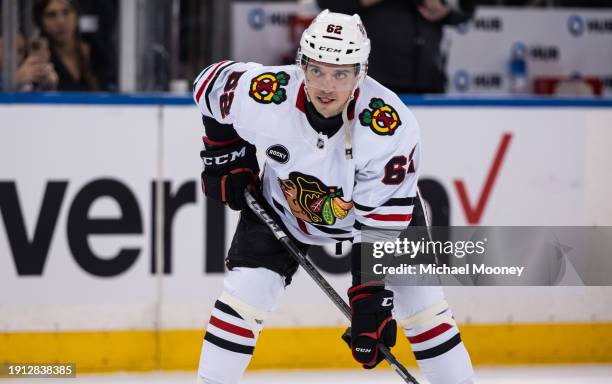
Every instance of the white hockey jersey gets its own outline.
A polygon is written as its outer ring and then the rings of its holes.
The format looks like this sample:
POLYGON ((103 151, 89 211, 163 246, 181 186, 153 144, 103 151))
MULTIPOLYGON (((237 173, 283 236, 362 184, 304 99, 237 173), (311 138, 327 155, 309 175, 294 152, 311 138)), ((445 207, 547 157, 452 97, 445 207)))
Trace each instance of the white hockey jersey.
POLYGON ((194 98, 202 114, 211 117, 224 124, 232 124, 241 137, 256 146, 258 154, 265 153, 262 176, 263 196, 281 218, 292 235, 305 244, 322 245, 353 238, 355 242, 361 242, 361 227, 404 228, 410 223, 415 198, 420 160, 419 127, 412 113, 395 94, 368 76, 357 89, 354 107, 349 112, 353 152, 352 160, 346 160, 343 129, 328 137, 315 131, 310 125, 305 114, 306 97, 303 85, 303 72, 296 66, 262 66, 258 64, 223 61, 206 68, 197 78, 194 85, 194 98))

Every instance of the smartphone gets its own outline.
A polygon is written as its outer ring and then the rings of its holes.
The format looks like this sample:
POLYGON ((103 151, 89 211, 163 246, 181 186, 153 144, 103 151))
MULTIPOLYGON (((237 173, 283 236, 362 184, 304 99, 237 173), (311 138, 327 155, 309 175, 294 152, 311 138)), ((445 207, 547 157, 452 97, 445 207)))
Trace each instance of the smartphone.
POLYGON ((35 53, 39 52, 41 48, 41 44, 39 40, 37 39, 30 41, 30 45, 29 47, 30 53, 35 53))

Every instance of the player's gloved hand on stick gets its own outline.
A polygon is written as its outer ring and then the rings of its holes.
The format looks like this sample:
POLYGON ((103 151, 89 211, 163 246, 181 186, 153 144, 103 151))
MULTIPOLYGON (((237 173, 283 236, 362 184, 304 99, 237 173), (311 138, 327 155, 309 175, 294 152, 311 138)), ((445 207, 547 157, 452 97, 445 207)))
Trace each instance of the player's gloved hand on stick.
POLYGON ((374 281, 351 287, 348 292, 351 311, 351 325, 342 337, 350 346, 354 359, 360 363, 367 369, 372 369, 385 358, 377 348, 381 343, 390 348, 395 345, 397 328, 396 321, 392 319, 393 299, 393 292, 384 288, 384 282, 374 281))
POLYGON ((251 192, 255 192, 255 187, 258 183, 259 171, 255 147, 244 140, 239 138, 236 142, 220 147, 205 143, 205 149, 199 153, 204 163, 204 170, 201 175, 203 190, 206 196, 226 204, 232 209, 239 210, 246 208, 246 204, 243 193, 247 187, 252 188, 251 192))

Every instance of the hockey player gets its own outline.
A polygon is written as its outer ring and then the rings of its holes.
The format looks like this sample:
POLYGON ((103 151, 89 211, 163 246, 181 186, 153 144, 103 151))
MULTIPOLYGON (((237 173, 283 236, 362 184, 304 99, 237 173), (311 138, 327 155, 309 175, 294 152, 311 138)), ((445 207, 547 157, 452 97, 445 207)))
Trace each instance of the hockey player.
POLYGON ((348 291, 352 315, 350 347, 354 358, 366 368, 374 368, 383 358, 376 347, 380 342, 392 348, 396 339, 396 318, 408 338, 421 369, 432 384, 464 384, 473 382, 473 373, 469 357, 440 287, 397 286, 386 288, 383 281, 363 279, 359 267, 359 256, 363 246, 361 230, 364 226, 379 228, 404 227, 423 209, 416 193, 420 164, 419 127, 413 115, 397 96, 366 75, 370 43, 359 17, 322 11, 303 34, 295 66, 272 66, 224 61, 209 66, 197 78, 194 85, 194 98, 202 114, 206 133, 204 138, 202 187, 206 195, 242 212, 227 258, 223 292, 215 303, 205 336, 199 364, 198 382, 209 384, 237 383, 250 361, 260 331, 298 267, 269 230, 245 205, 243 190, 249 187, 305 252, 309 245, 324 245, 349 239, 353 241, 352 262, 353 285, 348 291), (255 151, 264 157, 262 178, 255 151))

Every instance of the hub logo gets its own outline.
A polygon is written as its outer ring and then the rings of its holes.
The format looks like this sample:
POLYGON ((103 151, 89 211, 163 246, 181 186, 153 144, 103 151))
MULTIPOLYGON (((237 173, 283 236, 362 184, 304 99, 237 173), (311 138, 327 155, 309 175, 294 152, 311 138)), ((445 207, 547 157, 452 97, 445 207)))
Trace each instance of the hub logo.
POLYGON ((567 25, 569 31, 572 36, 579 37, 583 35, 585 29, 585 25, 584 20, 581 16, 575 15, 571 15, 568 19, 567 25))
POLYGON ((499 17, 478 17, 473 22, 469 23, 468 22, 460 24, 456 27, 457 32, 463 35, 468 33, 470 26, 475 30, 479 31, 488 32, 493 32, 495 33, 502 32, 503 28, 503 20, 499 17))
POLYGON ((503 76, 498 73, 489 73, 469 74, 465 69, 461 69, 456 71, 453 77, 453 82, 455 89, 459 92, 466 92, 471 89, 478 90, 483 90, 500 89, 503 84, 503 76))
POLYGON ((556 46, 542 46, 534 45, 529 48, 529 53, 531 58, 535 60, 544 61, 558 61, 560 58, 560 49, 556 46))
POLYGON ((460 92, 465 92, 469 90, 471 81, 469 73, 465 70, 461 69, 457 71, 453 77, 453 82, 456 89, 460 92))
POLYGON ((495 73, 489 74, 479 74, 475 76, 473 81, 475 88, 484 89, 497 89, 501 88, 502 84, 502 75, 495 73))
POLYGON ((479 30, 487 32, 501 32, 503 28, 503 23, 501 17, 481 17, 475 19, 473 24, 475 30, 479 30))
POLYGON ((587 22, 587 28, 590 33, 596 33, 605 34, 612 33, 612 19, 588 19, 587 22))
POLYGON ((255 30, 259 30, 263 29, 267 25, 289 25, 289 20, 290 14, 286 13, 273 13, 267 14, 263 8, 253 8, 248 14, 248 24, 255 30))
POLYGON ((599 18, 591 18, 586 20, 582 17, 577 15, 571 15, 568 20, 568 29, 571 35, 575 37, 580 37, 586 32, 593 34, 607 34, 612 33, 612 19, 608 18, 607 19, 599 18))
POLYGON ((262 30, 266 23, 266 16, 265 11, 261 8, 256 8, 252 10, 251 10, 248 15, 248 22, 251 27, 252 28, 256 30, 262 30))

